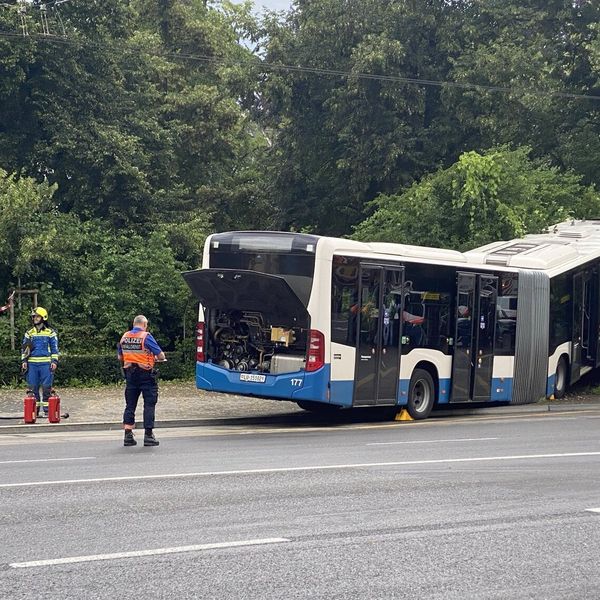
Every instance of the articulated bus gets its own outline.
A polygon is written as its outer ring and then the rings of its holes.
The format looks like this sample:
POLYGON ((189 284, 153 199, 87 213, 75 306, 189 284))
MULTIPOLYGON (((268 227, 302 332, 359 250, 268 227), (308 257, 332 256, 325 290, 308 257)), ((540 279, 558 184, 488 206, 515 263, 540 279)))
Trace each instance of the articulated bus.
POLYGON ((405 407, 414 419, 426 419, 435 404, 470 403, 528 404, 544 397, 560 397, 582 374, 600 365, 600 221, 572 221, 556 225, 546 233, 493 243, 467 252, 389 243, 369 243, 297 233, 244 231, 213 234, 206 239, 202 269, 182 274, 200 303, 197 343, 196 386, 201 389, 296 402, 302 408, 314 411, 377 405, 405 407))

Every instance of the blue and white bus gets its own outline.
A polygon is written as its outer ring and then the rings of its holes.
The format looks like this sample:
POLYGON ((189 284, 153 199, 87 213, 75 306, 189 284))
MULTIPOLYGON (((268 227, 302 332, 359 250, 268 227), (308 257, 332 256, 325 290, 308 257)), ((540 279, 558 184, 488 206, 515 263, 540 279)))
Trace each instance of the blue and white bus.
POLYGON ((369 243, 297 233, 244 231, 213 234, 206 239, 202 269, 184 273, 184 278, 200 302, 197 342, 196 384, 199 389, 292 401, 308 410, 370 406, 404 406, 415 420, 428 417, 434 405, 471 402, 524 404, 554 395, 559 398, 585 372, 600 365, 600 221, 569 221, 555 226, 547 233, 492 244, 467 252, 389 243, 369 243))

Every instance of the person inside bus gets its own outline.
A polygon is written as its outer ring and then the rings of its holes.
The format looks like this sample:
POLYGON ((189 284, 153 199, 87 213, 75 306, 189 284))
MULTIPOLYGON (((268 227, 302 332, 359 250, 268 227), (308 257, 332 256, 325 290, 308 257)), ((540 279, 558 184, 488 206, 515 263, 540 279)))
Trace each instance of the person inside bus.
POLYGON ((403 334, 409 338, 411 346, 423 346, 425 343, 425 333, 422 326, 425 321, 425 317, 423 316, 416 315, 405 310, 402 311, 403 326, 403 334))
POLYGON ((459 305, 457 309, 458 318, 457 321, 457 346, 469 345, 471 336, 471 315, 468 306, 463 305, 459 305))
POLYGON ((393 302, 384 307, 383 313, 382 346, 394 346, 396 337, 394 334, 394 318, 396 317, 397 309, 396 305, 393 302))
POLYGON ((356 334, 359 312, 361 316, 361 330, 368 333, 370 343, 372 342, 375 334, 373 327, 377 321, 376 317, 377 315, 373 313, 374 303, 370 299, 361 306, 357 299, 350 305, 349 312, 348 326, 347 333, 348 344, 354 345, 356 341, 356 334))

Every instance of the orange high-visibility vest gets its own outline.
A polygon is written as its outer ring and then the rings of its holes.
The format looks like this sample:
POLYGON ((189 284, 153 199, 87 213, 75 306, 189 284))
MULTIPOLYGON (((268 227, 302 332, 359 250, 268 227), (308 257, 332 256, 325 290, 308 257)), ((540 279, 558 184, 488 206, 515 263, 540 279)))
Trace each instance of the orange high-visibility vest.
POLYGON ((128 331, 121 338, 120 343, 123 360, 123 367, 127 368, 135 364, 144 369, 149 370, 153 368, 155 363, 155 356, 149 351, 145 349, 145 340, 148 334, 147 330, 136 332, 128 331))

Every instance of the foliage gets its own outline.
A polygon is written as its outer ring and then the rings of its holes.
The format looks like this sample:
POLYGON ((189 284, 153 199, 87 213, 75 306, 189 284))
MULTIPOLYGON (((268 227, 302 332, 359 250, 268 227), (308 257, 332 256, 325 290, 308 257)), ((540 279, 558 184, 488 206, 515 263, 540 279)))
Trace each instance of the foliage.
POLYGON ((56 185, 50 185, 45 181, 39 184, 32 178, 20 177, 16 174, 9 174, 0 168, 0 240, 0 275, 3 281, 14 275, 19 276, 26 274, 28 266, 27 246, 30 235, 39 228, 39 223, 43 213, 49 214, 53 212, 52 197, 56 189, 56 185))
POLYGON ((349 76, 323 75, 307 72, 268 75, 265 86, 269 122, 277 126, 276 144, 272 152, 276 165, 274 192, 281 198, 283 226, 308 227, 318 232, 336 234, 344 233, 363 215, 363 204, 379 192, 400 187, 441 159, 444 149, 436 117, 438 92, 393 81, 364 78, 361 74, 394 74, 431 79, 444 79, 448 62, 430 47, 441 29, 452 27, 452 15, 447 2, 410 3, 391 3, 378 0, 325 0, 321 2, 300 2, 286 24, 271 20, 264 24, 268 33, 267 57, 270 62, 303 65, 310 68, 341 71, 349 76))
MULTIPOLYGON (((107 355, 103 354, 69 355, 62 357, 56 373, 54 382, 57 387, 85 383, 89 385, 101 383, 103 384, 120 382, 123 378, 120 366, 115 354, 107 355)), ((158 365, 159 378, 165 380, 171 380, 189 378, 193 376, 194 362, 180 352, 167 353, 168 362, 158 365)), ((0 356, 0 385, 15 385, 22 380, 18 356, 0 356)))
MULTIPOLYGON (((96 221, 81 222, 76 216, 60 214, 44 214, 41 221, 42 226, 34 231, 21 244, 22 252, 16 256, 16 261, 27 261, 27 281, 40 289, 40 302, 50 311, 51 319, 58 331, 62 349, 72 353, 113 348, 121 334, 130 326, 133 316, 142 312, 148 317, 160 343, 169 348, 181 334, 181 318, 190 294, 180 274, 184 267, 176 261, 164 235, 153 231, 144 237, 132 231, 113 232, 104 228, 102 222, 96 221)), ((28 314, 30 306, 24 309, 28 314)))
MULTIPOLYGON (((254 27, 249 6, 209 6, 203 1, 110 0, 102 4, 63 3, 50 16, 51 36, 43 35, 35 18, 37 3, 29 4, 25 18, 30 36, 0 37, 0 165, 6 169, 0 173, 0 298, 17 286, 40 289, 39 302, 49 308, 64 349, 71 352, 111 349, 134 315, 143 312, 149 317, 158 341, 171 348, 183 334, 184 322, 191 323, 195 304, 179 272, 200 266, 205 236, 215 228, 251 228, 267 222, 271 211, 259 191, 264 136, 249 118, 244 105, 256 86, 249 51, 237 43, 241 31, 254 27)), ((0 32, 20 31, 19 13, 7 5, 0 9, 0 32)), ((17 317, 19 338, 27 324, 27 305, 17 317)), ((9 348, 7 327, 0 326, 0 345, 9 348)))
POLYGON ((453 61, 453 76, 459 83, 470 82, 511 90, 507 92, 451 92, 446 96, 456 107, 458 122, 464 126, 470 138, 483 146, 518 142, 532 147, 534 156, 548 156, 556 165, 582 173, 585 182, 599 184, 600 131, 598 121, 600 104, 591 97, 598 94, 597 71, 594 75, 593 50, 598 40, 596 24, 600 18, 600 4, 591 0, 563 0, 518 2, 495 0, 484 3, 474 3, 467 12, 469 27, 476 22, 477 28, 469 33, 472 43, 462 48, 460 57, 453 61), (569 97, 570 94, 590 97, 569 97))
MULTIPOLYGON (((146 313, 159 343, 170 349, 189 345, 196 303, 183 284, 179 272, 201 266, 203 242, 210 231, 282 228, 326 234, 355 236, 466 248, 485 241, 536 231, 568 215, 600 216, 596 190, 600 184, 600 4, 594 0, 319 0, 295 0, 289 13, 269 13, 258 23, 249 0, 147 0, 49 3, 48 32, 38 18, 41 1, 14 3, 8 0, 0 10, 0 299, 17 286, 40 289, 39 302, 49 308, 67 353, 108 351, 136 313, 146 313)), ((0 315, 0 348, 9 348, 8 319, 0 315)), ((19 336, 28 324, 26 305, 16 316, 19 336)))
MULTIPOLYGON (((0 149, 0 165, 10 172, 21 170, 33 177, 45 176, 49 182, 59 184, 54 198, 61 212, 73 211, 84 219, 101 218, 113 226, 142 228, 168 222, 179 224, 188 222, 187 216, 221 215, 220 197, 231 193, 243 181, 256 182, 256 174, 249 176, 261 145, 239 99, 253 94, 253 69, 248 50, 237 43, 236 22, 240 21, 251 27, 248 7, 224 11, 218 2, 213 9, 204 2, 141 0, 130 3, 119 0, 109 0, 100 7, 96 4, 66 3, 60 6, 66 37, 32 36, 1 41, 0 67, 12 77, 11 85, 0 86, 0 131, 4 132, 0 149)), ((17 11, 2 11, 6 28, 18 29, 17 11)), ((240 226, 243 214, 234 212, 230 222, 240 226)), ((36 26, 32 16, 28 22, 33 33, 36 26)), ((52 22, 53 29, 59 31, 58 22, 52 22)))
POLYGON ((592 188, 581 185, 581 177, 570 173, 560 173, 558 169, 529 158, 530 149, 521 147, 515 150, 504 148, 493 149, 483 155, 473 152, 463 154, 454 166, 426 177, 401 194, 380 196, 376 201, 374 214, 356 227, 353 237, 360 240, 383 241, 445 247, 463 250, 483 245, 491 241, 519 237, 527 233, 539 232, 549 225, 559 222, 568 217, 588 218, 600 214, 600 195, 592 188))
POLYGON ((531 146, 531 156, 583 175, 583 183, 600 183, 600 152, 598 56, 600 4, 592 0, 501 0, 413 1, 350 0, 296 1, 292 13, 283 18, 269 17, 264 23, 268 61, 325 70, 327 75, 302 70, 269 72, 264 81, 261 116, 275 132, 271 156, 274 201, 280 204, 280 226, 344 235, 368 214, 369 204, 379 194, 398 194, 428 173, 453 165, 465 151, 483 152, 500 144, 531 146))

